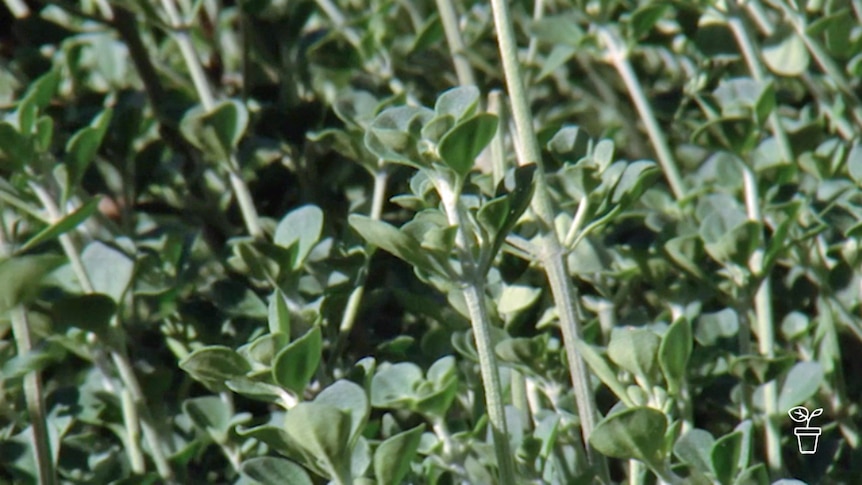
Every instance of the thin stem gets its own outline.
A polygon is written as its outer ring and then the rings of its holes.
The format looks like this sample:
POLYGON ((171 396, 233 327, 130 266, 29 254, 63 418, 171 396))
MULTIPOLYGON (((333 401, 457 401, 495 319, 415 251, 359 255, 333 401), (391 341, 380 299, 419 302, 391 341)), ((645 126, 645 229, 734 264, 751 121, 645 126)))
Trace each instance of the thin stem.
POLYGON ((123 412, 123 419, 126 430, 126 447, 130 450, 129 455, 131 469, 133 473, 140 475, 144 474, 146 469, 143 453, 140 448, 140 424, 135 418, 137 414, 135 408, 135 402, 130 391, 124 388, 120 392, 123 412))
POLYGON ((466 48, 459 28, 456 10, 452 0, 436 0, 437 7, 459 83, 461 85, 476 85, 476 80, 474 72, 467 57, 464 55, 466 48))
MULTIPOLYGON (((32 431, 32 442, 36 465, 39 484, 53 485, 56 481, 56 475, 53 464, 41 376, 38 371, 30 371, 24 377, 24 389, 26 406, 29 414, 32 431)), ((23 305, 18 305, 11 310, 12 329, 17 349, 17 355, 26 357, 32 350, 32 342, 26 310, 23 305)))
MULTIPOLYGON (((759 353, 768 358, 774 357, 775 337, 774 321, 772 310, 772 297, 770 277, 768 269, 763 267, 764 249, 761 245, 752 255, 748 265, 755 278, 763 278, 754 296, 754 305, 759 353)), ((766 448, 767 463, 772 473, 778 473, 782 468, 782 459, 779 429, 774 419, 778 412, 778 406, 777 383, 773 380, 763 386, 763 393, 765 416, 766 448)), ((749 219, 763 224, 763 218, 760 209, 755 175, 750 167, 744 167, 743 174, 746 207, 749 219)))
POLYGON ((510 447, 505 411, 503 402, 499 372, 490 332, 491 323, 485 300, 484 275, 479 274, 477 266, 468 243, 465 220, 462 215, 463 209, 459 200, 459 191, 440 175, 435 180, 435 185, 442 201, 449 224, 457 228, 456 240, 463 269, 463 282, 462 291, 470 317, 476 345, 485 395, 486 407, 491 427, 499 470, 500 483, 504 485, 513 485, 515 481, 515 470, 510 447))
POLYGON ((512 111, 518 135, 517 151, 520 166, 537 163, 536 186, 531 205, 542 230, 540 257, 545 268, 559 316, 570 373, 581 423, 582 436, 591 463, 605 482, 610 482, 606 459, 589 447, 589 438, 597 423, 598 415, 586 366, 576 349, 576 341, 580 339, 580 324, 573 303, 574 295, 563 250, 555 230, 553 211, 541 161, 541 154, 532 124, 532 117, 520 67, 512 21, 507 0, 491 0, 499 47, 507 86, 512 103, 512 111))
POLYGON ((533 427, 532 417, 527 396, 526 384, 527 378, 518 370, 512 369, 510 372, 510 385, 513 405, 519 412, 522 421, 527 430, 532 431, 533 427))
MULTIPOLYGON (((127 423, 139 422, 160 476, 167 481, 172 481, 174 477, 172 470, 162 447, 147 407, 145 398, 138 380, 126 355, 117 349, 109 348, 110 356, 126 389, 136 405, 124 407, 124 411, 135 414, 124 418, 127 423)), ((88 274, 78 251, 70 236, 67 232, 58 237, 62 247, 82 288, 85 293, 93 293, 95 289, 91 279, 88 274)), ((30 186, 43 205, 52 223, 62 219, 63 215, 56 203, 44 188, 35 183, 31 182, 30 186)), ((132 456, 141 452, 139 447, 128 448, 131 463, 143 461, 143 456, 132 456)), ((130 435, 136 434, 135 429, 127 429, 130 435)), ((114 320, 115 327, 122 330, 114 320)))
MULTIPOLYGON (((52 456, 41 376, 40 372, 33 370, 24 376, 24 386, 25 402, 29 415, 32 431, 32 442, 37 471, 37 476, 40 484, 54 485, 57 478, 52 456)), ((23 305, 15 305, 10 312, 12 331, 16 346, 17 356, 27 356, 32 350, 32 337, 26 309, 23 305)), ((11 245, 7 242, 5 225, 0 218, 0 255, 7 257, 12 255, 11 245)))
MULTIPOLYGON (((195 50, 190 36, 179 13, 173 0, 162 0, 162 5, 173 30, 172 34, 180 49, 181 54, 191 77, 202 106, 207 113, 215 109, 215 98, 207 80, 204 70, 195 50)), ((248 232, 253 238, 260 239, 264 235, 253 199, 247 185, 240 175, 239 164, 233 149, 227 161, 230 182, 248 232)))
POLYGON ((620 75, 629 93, 644 124, 666 179, 676 199, 680 200, 684 197, 686 192, 685 187, 668 143, 629 60, 628 55, 617 36, 606 28, 601 28, 599 32, 608 49, 608 57, 620 75))
MULTIPOLYGON (((367 281, 367 275, 372 254, 369 254, 360 269, 356 287, 349 296, 339 328, 339 340, 335 347, 337 349, 333 353, 333 357, 340 355, 346 339, 352 330, 359 312, 367 281)), ((385 200, 386 189, 389 176, 389 171, 385 167, 377 170, 374 175, 373 194, 369 217, 374 220, 380 220, 385 200)), ((371 252, 371 246, 366 246, 367 251, 371 252)))
MULTIPOLYGON (((732 14, 728 19, 728 23, 742 51, 744 57, 754 80, 761 83, 769 80, 767 72, 763 67, 757 54, 759 50, 751 38, 735 5, 731 4, 732 14)), ((769 122, 774 135, 778 144, 780 154, 784 161, 788 163, 794 160, 793 153, 786 133, 781 123, 781 120, 777 110, 773 110, 769 116, 769 122)))
POLYGON ((502 92, 498 90, 493 90, 488 97, 488 112, 494 114, 498 117, 498 122, 497 131, 490 144, 490 149, 492 179, 495 186, 504 178, 506 169, 506 162, 505 141, 504 136, 508 122, 502 92))

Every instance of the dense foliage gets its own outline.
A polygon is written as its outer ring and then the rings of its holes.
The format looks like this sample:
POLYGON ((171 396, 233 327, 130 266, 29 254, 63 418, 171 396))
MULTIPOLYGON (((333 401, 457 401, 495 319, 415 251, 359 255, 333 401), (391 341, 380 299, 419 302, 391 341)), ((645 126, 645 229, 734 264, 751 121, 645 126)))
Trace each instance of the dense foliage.
POLYGON ((0 483, 479 484, 683 484, 857 483, 862 471, 860 443, 862 348, 862 2, 855 0, 512 0, 133 0, 4 1, 0 11, 0 483))

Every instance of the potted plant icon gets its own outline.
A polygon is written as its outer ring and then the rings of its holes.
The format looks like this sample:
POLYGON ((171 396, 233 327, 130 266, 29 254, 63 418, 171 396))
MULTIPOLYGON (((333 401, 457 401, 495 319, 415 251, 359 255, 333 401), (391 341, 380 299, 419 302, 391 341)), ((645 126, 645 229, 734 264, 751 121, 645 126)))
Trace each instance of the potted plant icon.
POLYGON ((799 453, 804 454, 816 454, 821 428, 817 427, 811 427, 810 423, 813 418, 823 414, 823 408, 818 408, 811 412, 804 406, 797 406, 789 410, 788 414, 792 420, 798 423, 805 423, 805 427, 798 427, 794 429, 794 433, 797 437, 799 453))

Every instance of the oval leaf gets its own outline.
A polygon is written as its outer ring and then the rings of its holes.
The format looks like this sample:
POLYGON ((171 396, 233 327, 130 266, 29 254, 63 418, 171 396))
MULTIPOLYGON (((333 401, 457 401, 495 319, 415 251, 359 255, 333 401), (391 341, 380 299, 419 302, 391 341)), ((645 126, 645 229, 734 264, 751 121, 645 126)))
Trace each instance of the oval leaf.
POLYGON ((457 125, 443 137, 438 147, 439 154, 444 163, 461 176, 466 175, 472 168, 476 158, 496 134, 498 121, 497 117, 492 114, 484 113, 475 116, 457 125))
POLYGON ((304 335, 288 345, 277 354, 273 362, 272 372, 275 382, 297 394, 302 394, 316 371, 320 361, 321 356, 322 340, 320 327, 315 326, 304 335))

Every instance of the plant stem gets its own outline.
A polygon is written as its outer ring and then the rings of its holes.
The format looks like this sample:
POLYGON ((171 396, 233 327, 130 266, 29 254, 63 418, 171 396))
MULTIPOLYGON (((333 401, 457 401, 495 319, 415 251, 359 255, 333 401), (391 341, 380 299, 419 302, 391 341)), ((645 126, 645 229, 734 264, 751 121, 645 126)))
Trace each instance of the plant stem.
MULTIPOLYGON (((752 253, 749 265, 754 277, 762 279, 755 293, 754 303, 758 344, 758 348, 761 355, 770 358, 774 357, 775 333, 772 309, 772 297, 770 277, 768 269, 763 267, 763 261, 765 250, 762 245, 752 253)), ((779 429, 774 420, 778 412, 777 384, 774 380, 763 385, 763 393, 765 416, 766 450, 767 463, 772 473, 779 473, 782 467, 782 460, 779 429)), ((760 208, 755 175, 750 167, 743 167, 743 178, 745 193, 745 201, 749 220, 764 224, 760 208)))
POLYGON ((504 136, 505 128, 508 124, 502 92, 497 89, 488 94, 488 112, 497 116, 499 120, 496 133, 490 144, 490 153, 492 180, 495 186, 504 178, 506 169, 505 142, 504 136))
MULTIPOLYGON (((51 450, 41 376, 38 371, 30 371, 24 377, 24 386, 25 400, 30 419, 32 431, 32 442, 38 480, 40 484, 54 485, 56 478, 51 450)), ((18 305, 11 310, 10 318, 18 356, 26 357, 32 350, 32 343, 26 309, 23 305, 18 305)))
MULTIPOLYGON (((767 72, 763 67, 757 54, 760 51, 751 38, 735 5, 730 3, 731 13, 727 21, 742 52, 752 76, 755 81, 762 83, 770 80, 767 72)), ((781 157, 787 163, 792 163, 794 159, 791 147, 777 110, 772 110, 769 116, 769 122, 777 142, 781 157)))
MULTIPOLYGON (((174 475, 162 448, 156 429, 148 410, 145 397, 132 366, 124 352, 109 346, 109 353, 123 383, 125 388, 130 394, 135 406, 124 406, 124 411, 135 414, 124 418, 127 423, 139 422, 160 476, 167 481, 173 481, 174 475)), ((58 237, 64 252, 68 259, 84 293, 94 293, 95 289, 72 239, 66 232, 58 237)), ((30 186, 43 205, 49 217, 49 224, 62 219, 63 215, 56 203, 44 188, 31 181, 30 186)), ((126 450, 130 455, 130 463, 143 462, 143 457, 134 455, 141 452, 140 447, 133 447, 126 450)), ((128 428, 127 432, 131 435, 136 435, 136 429, 128 428)), ((113 323, 118 330, 122 330, 115 319, 113 323)))
MULTIPOLYGON (((338 341, 332 354, 334 359, 339 356, 354 325, 359 312, 361 302, 365 291, 372 250, 371 246, 365 246, 369 253, 360 269, 356 286, 349 296, 339 328, 338 341)), ((380 161, 378 169, 374 175, 372 202, 369 217, 374 220, 380 220, 385 200, 386 189, 389 176, 388 170, 380 161)))
POLYGON ((491 427, 499 470, 500 483, 504 485, 513 485, 515 481, 515 469, 510 448, 508 431, 502 395, 499 372, 490 332, 491 323, 486 306, 485 295, 484 275, 480 274, 469 245, 461 204, 459 200, 460 190, 454 187, 442 176, 435 176, 434 182, 441 199, 449 224, 457 228, 456 239, 463 270, 462 292, 469 312, 477 350, 485 395, 486 407, 491 427))
MULTIPOLYGON (((41 484, 53 485, 57 478, 52 456, 41 376, 40 372, 34 370, 29 372, 25 375, 23 384, 25 397, 25 402, 29 416, 32 432, 32 443, 38 481, 41 484)), ((32 337, 26 308, 19 304, 11 309, 10 316, 12 331, 16 347, 16 352, 19 357, 27 356, 32 350, 32 337)), ((11 247, 7 241, 5 224, 0 218, 0 254, 4 257, 10 257, 12 253, 11 247)))
POLYGON ((668 143, 629 60, 628 55, 617 35, 606 28, 601 28, 599 32, 607 47, 609 59, 620 75, 629 93, 644 124, 666 179, 676 199, 680 200, 684 197, 686 192, 685 187, 668 143))
POLYGON ((535 193, 531 204, 542 231, 540 257, 545 268, 559 316, 570 373, 581 423, 582 436, 591 464, 605 482, 609 482, 609 474, 606 460, 589 446, 589 438, 596 425, 598 417, 590 380, 584 363, 576 349, 576 341, 581 339, 580 325, 573 303, 574 294, 563 251, 555 229, 553 212, 545 178, 539 146, 533 129, 530 109, 524 86, 509 8, 506 0, 492 0, 492 7, 505 78, 512 104, 512 111, 519 141, 516 145, 520 165, 537 164, 535 193))
POLYGON ((459 83, 461 85, 476 85, 476 81, 474 72, 468 60, 465 56, 466 48, 458 24, 457 13, 452 0, 436 0, 437 7, 459 83))
MULTIPOLYGON (((188 31, 184 30, 182 19, 173 0, 162 0, 162 5, 168 17, 171 27, 174 29, 172 33, 175 40, 179 46, 180 51, 191 77, 202 106, 207 113, 215 109, 215 98, 208 83, 202 66, 193 45, 188 31)), ((230 182, 248 232, 253 238, 261 239, 264 235, 253 199, 247 185, 240 175, 239 164, 233 149, 227 161, 230 182)))

